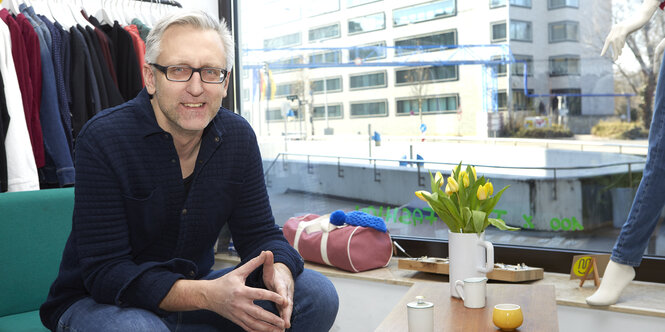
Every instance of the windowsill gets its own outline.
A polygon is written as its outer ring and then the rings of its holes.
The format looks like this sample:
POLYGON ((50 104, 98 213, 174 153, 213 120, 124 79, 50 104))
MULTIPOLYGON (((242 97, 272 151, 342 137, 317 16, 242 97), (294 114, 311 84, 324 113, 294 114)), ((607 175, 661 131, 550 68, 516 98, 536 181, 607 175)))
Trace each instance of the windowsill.
MULTIPOLYGON (((554 285, 556 293, 557 305, 561 305, 642 315, 660 317, 665 317, 665 284, 634 281, 624 290, 617 304, 603 307, 588 306, 584 299, 593 294, 595 290, 592 280, 587 280, 582 288, 578 288, 580 280, 571 280, 568 274, 544 272, 544 279, 532 282, 532 284, 554 285)), ((448 282, 448 276, 402 269, 397 269, 397 258, 393 258, 388 267, 357 273, 348 272, 335 268, 306 262, 304 267, 314 270, 331 277, 348 278, 399 285, 410 286, 419 281, 448 282)), ((238 257, 225 254, 216 254, 216 260, 218 264, 235 264, 240 261, 238 257)))

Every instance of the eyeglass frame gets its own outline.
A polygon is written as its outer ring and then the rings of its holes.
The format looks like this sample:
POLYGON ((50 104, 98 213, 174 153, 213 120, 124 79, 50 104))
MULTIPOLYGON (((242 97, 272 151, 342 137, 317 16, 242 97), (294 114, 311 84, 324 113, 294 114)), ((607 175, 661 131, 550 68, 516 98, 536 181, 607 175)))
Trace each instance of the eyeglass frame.
POLYGON ((197 68, 186 65, 174 65, 164 66, 154 63, 148 63, 164 74, 166 79, 173 82, 188 82, 192 77, 194 73, 198 72, 202 82, 213 84, 222 84, 226 80, 228 76, 228 72, 226 69, 215 67, 201 67, 197 68), (192 70, 188 79, 184 80, 175 80, 168 77, 167 71, 169 67, 179 67, 188 68, 192 70), (221 71, 223 77, 221 81, 217 82, 217 81, 213 82, 204 80, 202 74, 201 76, 201 71, 205 69, 217 69, 221 71))

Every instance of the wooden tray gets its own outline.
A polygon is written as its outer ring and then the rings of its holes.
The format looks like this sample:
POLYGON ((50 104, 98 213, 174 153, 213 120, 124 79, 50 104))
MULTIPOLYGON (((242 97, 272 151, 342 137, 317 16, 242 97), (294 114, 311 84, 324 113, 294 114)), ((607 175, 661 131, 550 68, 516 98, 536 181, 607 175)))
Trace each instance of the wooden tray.
MULTIPOLYGON (((514 265, 508 265, 497 263, 493 271, 487 274, 487 279, 511 282, 519 282, 542 279, 544 271, 542 268, 514 265)), ((449 264, 447 259, 431 257, 423 257, 419 258, 406 258, 398 260, 398 268, 402 269, 441 274, 449 274, 449 264)))

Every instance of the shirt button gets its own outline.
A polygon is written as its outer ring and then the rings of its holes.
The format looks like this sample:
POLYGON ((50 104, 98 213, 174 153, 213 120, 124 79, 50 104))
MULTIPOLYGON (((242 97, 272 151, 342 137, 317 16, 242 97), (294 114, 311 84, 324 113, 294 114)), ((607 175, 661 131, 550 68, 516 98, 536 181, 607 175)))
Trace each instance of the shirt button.
POLYGON ((166 139, 170 138, 169 137, 169 135, 167 134, 163 134, 163 138, 166 139))
POLYGON ((195 275, 194 271, 191 271, 188 273, 189 277, 194 278, 195 276, 195 275))
POLYGON ((186 215, 187 213, 187 209, 185 209, 187 208, 183 209, 181 213, 183 214, 181 215, 186 215))
POLYGON ((203 160, 198 160, 198 163, 201 164, 203 163, 203 160))
POLYGON ((175 159, 171 159, 172 164, 173 163, 176 163, 176 160, 175 159))
POLYGON ((220 140, 220 138, 218 137, 216 137, 214 138, 215 142, 219 142, 220 140))

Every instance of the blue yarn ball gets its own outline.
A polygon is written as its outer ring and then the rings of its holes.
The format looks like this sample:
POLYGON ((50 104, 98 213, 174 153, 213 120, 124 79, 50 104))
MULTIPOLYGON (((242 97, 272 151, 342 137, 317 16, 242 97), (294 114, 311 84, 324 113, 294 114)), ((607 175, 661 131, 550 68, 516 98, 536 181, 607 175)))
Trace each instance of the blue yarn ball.
POLYGON ((330 223, 337 226, 343 226, 346 221, 346 214, 341 210, 336 210, 331 214, 330 219, 330 223))

